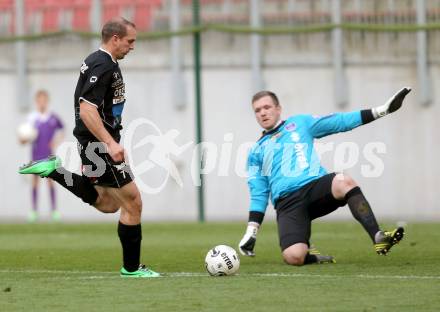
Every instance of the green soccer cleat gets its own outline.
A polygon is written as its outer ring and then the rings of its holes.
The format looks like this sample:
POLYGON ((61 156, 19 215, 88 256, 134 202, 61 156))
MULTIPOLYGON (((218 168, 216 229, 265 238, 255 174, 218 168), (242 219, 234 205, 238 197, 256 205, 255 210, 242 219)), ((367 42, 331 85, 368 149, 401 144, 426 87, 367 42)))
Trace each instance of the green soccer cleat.
POLYGON ((391 232, 385 231, 381 231, 376 234, 375 241, 376 242, 374 246, 377 254, 382 255, 386 255, 390 250, 392 246, 398 243, 403 239, 404 233, 404 228, 402 227, 398 227, 398 228, 391 232))
POLYGON ((47 177, 55 170, 61 166, 61 159, 56 156, 50 156, 46 158, 41 160, 33 161, 27 164, 20 167, 18 172, 21 174, 35 174, 40 176, 41 177, 47 177))
POLYGON ((133 272, 128 272, 123 266, 120 271, 120 275, 121 277, 140 278, 150 278, 161 277, 160 273, 155 272, 150 269, 149 269, 145 266, 146 265, 140 264, 139 269, 133 272))
POLYGON ((34 223, 38 221, 38 213, 35 211, 31 211, 29 214, 28 218, 28 222, 30 223, 34 223))
POLYGON ((59 212, 60 211, 53 211, 51 215, 52 221, 57 222, 59 222, 61 218, 61 216, 59 212))

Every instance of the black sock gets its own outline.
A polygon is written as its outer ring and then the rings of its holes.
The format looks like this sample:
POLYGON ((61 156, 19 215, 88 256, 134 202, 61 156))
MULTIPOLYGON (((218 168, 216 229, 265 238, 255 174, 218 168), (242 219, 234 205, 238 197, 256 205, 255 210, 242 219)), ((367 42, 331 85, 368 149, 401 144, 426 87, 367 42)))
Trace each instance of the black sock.
POLYGON ((307 253, 304 260, 304 265, 309 264, 317 263, 318 261, 318 259, 316 255, 312 255, 308 253, 307 253))
POLYGON ((88 204, 93 205, 96 201, 98 197, 98 193, 87 177, 73 173, 69 171, 62 167, 61 167, 51 172, 48 177, 52 179, 58 183, 88 204))
POLYGON ((356 187, 351 190, 345 195, 345 199, 347 202, 352 214, 357 221, 361 224, 368 233, 373 242, 375 242, 375 234, 379 231, 379 227, 376 220, 373 212, 370 206, 359 187, 356 187))
POLYGON ((118 228, 118 233, 121 243, 123 251, 123 266, 127 271, 132 272, 136 271, 139 267, 140 261, 140 256, 142 235, 141 224, 133 225, 126 225, 120 222, 119 221, 118 228))

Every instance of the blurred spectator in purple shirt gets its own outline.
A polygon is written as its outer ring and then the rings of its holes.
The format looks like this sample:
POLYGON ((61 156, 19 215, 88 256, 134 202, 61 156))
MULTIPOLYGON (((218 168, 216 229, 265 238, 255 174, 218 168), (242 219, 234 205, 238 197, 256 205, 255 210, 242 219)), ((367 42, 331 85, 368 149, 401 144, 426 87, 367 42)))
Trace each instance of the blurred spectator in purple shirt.
MULTIPOLYGON (((32 160, 37 160, 45 158, 53 154, 56 147, 61 141, 64 135, 62 131, 64 127, 62 122, 58 116, 49 110, 49 93, 45 90, 38 90, 35 95, 35 111, 29 114, 28 118, 28 122, 32 124, 37 131, 38 135, 32 143, 32 160)), ((32 192, 32 210, 28 220, 34 223, 38 218, 38 188, 40 177, 37 175, 33 175, 32 192)), ((60 217, 56 204, 56 195, 53 181, 49 178, 47 178, 49 188, 50 196, 52 218, 57 221, 60 217)))

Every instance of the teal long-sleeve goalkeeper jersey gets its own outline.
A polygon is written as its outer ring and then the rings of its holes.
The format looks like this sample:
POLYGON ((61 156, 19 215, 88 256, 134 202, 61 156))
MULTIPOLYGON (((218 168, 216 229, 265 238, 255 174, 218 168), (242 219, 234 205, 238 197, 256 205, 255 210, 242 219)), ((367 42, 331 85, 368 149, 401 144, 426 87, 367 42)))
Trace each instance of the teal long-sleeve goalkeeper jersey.
POLYGON ((250 211, 265 213, 270 195, 273 205, 280 198, 292 193, 308 183, 325 175, 327 171, 321 166, 319 157, 313 146, 314 139, 340 132, 349 131, 363 124, 360 110, 346 113, 335 113, 327 116, 295 115, 290 117, 274 129, 264 134, 250 150, 247 163, 248 177, 248 184, 250 192, 250 211))

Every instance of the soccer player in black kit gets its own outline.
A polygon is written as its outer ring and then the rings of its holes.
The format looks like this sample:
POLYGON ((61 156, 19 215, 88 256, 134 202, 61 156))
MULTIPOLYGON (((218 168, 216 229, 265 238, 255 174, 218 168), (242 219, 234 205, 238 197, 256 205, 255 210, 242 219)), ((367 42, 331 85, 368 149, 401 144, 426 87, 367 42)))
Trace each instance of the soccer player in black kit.
POLYGON ((60 159, 54 156, 22 166, 18 172, 22 174, 34 174, 51 178, 80 198, 104 213, 114 213, 121 209, 118 227, 118 234, 121 242, 123 254, 123 265, 120 271, 121 277, 159 277, 159 273, 153 271, 140 263, 140 255, 142 234, 141 227, 141 219, 142 203, 140 193, 134 181, 129 166, 125 162, 124 149, 120 144, 121 117, 125 102, 125 86, 118 62, 133 49, 136 39, 136 29, 134 24, 122 18, 115 18, 106 23, 102 29, 102 44, 100 49, 89 55, 82 64, 74 98, 75 118, 75 127, 73 133, 78 141, 78 147, 82 162, 82 175, 75 174, 62 167, 60 159))

